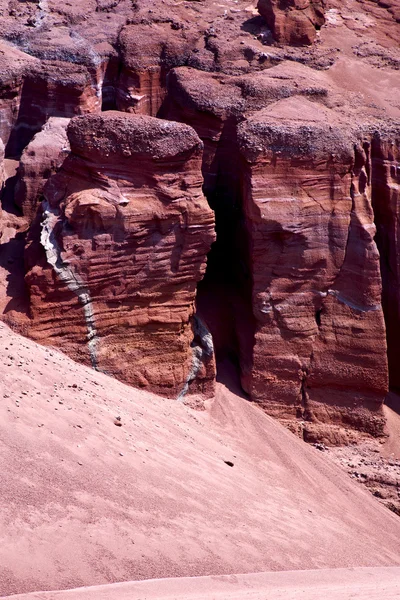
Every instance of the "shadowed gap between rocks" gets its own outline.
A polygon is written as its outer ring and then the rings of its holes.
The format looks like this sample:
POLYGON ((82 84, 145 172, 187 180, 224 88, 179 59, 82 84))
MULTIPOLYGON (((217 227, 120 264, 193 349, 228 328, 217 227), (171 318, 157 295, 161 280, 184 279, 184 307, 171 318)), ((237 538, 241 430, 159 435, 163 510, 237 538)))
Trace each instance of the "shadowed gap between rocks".
POLYGON ((24 249, 26 241, 26 228, 19 209, 14 202, 14 193, 17 182, 17 163, 13 160, 6 159, 6 178, 4 187, 0 194, 3 213, 3 221, 7 224, 0 240, 0 268, 3 272, 5 277, 5 286, 0 295, 0 314, 7 315, 10 311, 26 314, 28 310, 28 297, 24 277, 24 249))
POLYGON ((243 383, 250 369, 255 328, 251 299, 252 289, 251 271, 249 265, 249 241, 242 206, 239 153, 236 144, 236 124, 228 122, 225 126, 211 170, 215 173, 215 177, 205 174, 204 192, 211 207, 215 212, 216 230, 217 238, 208 256, 206 274, 197 289, 197 312, 206 324, 213 337, 217 371, 217 379, 236 391, 243 393, 243 383))
POLYGON ((386 326, 386 330, 389 376, 389 393, 385 402, 394 410, 400 414, 400 371, 398 367, 398 351, 400 335, 400 311, 399 307, 400 293, 399 285, 400 281, 400 272, 397 253, 397 240, 398 216, 396 210, 397 205, 396 198, 398 194, 397 188, 400 183, 400 175, 395 165, 396 156, 392 152, 392 147, 376 135, 371 144, 371 163, 372 203, 376 228, 375 240, 379 251, 382 282, 382 305, 386 326))

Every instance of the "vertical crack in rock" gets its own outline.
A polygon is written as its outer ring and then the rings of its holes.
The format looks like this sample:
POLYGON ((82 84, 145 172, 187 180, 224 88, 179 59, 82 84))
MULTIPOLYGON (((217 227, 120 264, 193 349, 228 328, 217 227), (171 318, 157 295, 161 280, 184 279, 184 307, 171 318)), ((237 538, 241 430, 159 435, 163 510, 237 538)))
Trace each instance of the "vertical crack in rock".
POLYGON ((190 383, 196 379, 204 362, 214 355, 214 346, 212 336, 203 321, 196 315, 194 315, 193 322, 193 328, 194 338, 192 344, 192 366, 182 389, 176 400, 182 401, 189 389, 190 383))
POLYGON ((61 250, 57 242, 54 232, 55 227, 60 217, 59 211, 52 209, 47 201, 43 201, 43 210, 44 218, 41 224, 41 231, 40 242, 46 253, 47 262, 51 265, 58 278, 77 296, 80 303, 82 304, 84 317, 87 329, 88 348, 91 362, 93 368, 97 370, 97 333, 95 323, 95 318, 92 300, 88 289, 68 263, 64 262, 61 257, 61 250))
MULTIPOLYGON (((308 421, 312 420, 311 416, 311 412, 309 406, 309 401, 308 394, 306 390, 308 373, 310 371, 306 368, 302 366, 301 377, 300 395, 301 405, 301 419, 308 421)), ((313 358, 313 352, 310 358, 310 365, 313 358)))

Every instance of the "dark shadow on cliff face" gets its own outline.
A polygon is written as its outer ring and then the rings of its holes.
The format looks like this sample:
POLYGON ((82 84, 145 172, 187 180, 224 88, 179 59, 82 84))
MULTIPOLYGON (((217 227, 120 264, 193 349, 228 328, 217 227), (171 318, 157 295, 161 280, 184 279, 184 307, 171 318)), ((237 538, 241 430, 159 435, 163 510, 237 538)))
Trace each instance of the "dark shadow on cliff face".
POLYGON ((6 243, 0 244, 0 268, 7 272, 6 279, 6 295, 9 299, 2 311, 4 315, 11 311, 15 311, 26 314, 28 309, 28 293, 25 285, 24 274, 24 252, 26 232, 20 232, 15 235, 15 237, 6 243))
POLYGON ((398 268, 398 218, 396 201, 397 187, 400 183, 400 176, 390 164, 395 165, 395 160, 390 160, 390 152, 377 135, 373 140, 371 146, 371 162, 372 204, 376 229, 375 239, 379 252, 382 283, 382 304, 386 325, 386 331, 389 373, 389 386, 391 391, 400 394, 400 377, 399 360, 400 338, 400 274, 398 268))
POLYGON ((222 381, 224 364, 228 363, 236 370, 238 382, 249 371, 251 364, 255 325, 252 309, 252 283, 248 243, 248 235, 242 205, 239 154, 236 148, 231 124, 227 124, 211 169, 216 174, 215 185, 209 185, 204 190, 209 203, 215 214, 217 240, 213 245, 207 259, 207 269, 203 280, 198 284, 197 301, 197 311, 208 327, 213 337, 217 368, 217 380, 222 381))
POLYGON ((47 119, 45 107, 41 106, 34 101, 37 96, 36 84, 28 79, 24 81, 21 93, 21 99, 17 119, 12 131, 5 150, 6 157, 11 157, 16 158, 20 157, 24 149, 29 143, 37 132, 41 130, 47 119))
POLYGON ((3 210, 10 214, 18 217, 22 216, 22 212, 18 206, 14 202, 14 192, 17 181, 17 175, 13 175, 7 179, 2 192, 1 197, 1 203, 3 210))
POLYGON ((1 194, 1 203, 3 211, 2 221, 3 225, 3 235, 0 239, 0 269, 3 273, 1 278, 3 282, 0 294, 0 314, 6 315, 9 311, 15 311, 26 314, 28 309, 28 295, 24 278, 25 274, 24 253, 27 233, 25 220, 21 216, 21 212, 14 202, 14 191, 17 180, 17 162, 6 159, 5 163, 7 178, 1 194))

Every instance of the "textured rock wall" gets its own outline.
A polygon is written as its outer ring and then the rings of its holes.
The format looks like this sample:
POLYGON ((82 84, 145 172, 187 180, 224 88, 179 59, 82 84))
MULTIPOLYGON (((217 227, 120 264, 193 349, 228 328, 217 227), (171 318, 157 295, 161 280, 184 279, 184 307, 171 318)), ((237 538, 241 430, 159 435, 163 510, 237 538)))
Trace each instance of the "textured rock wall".
POLYGON ((167 33, 164 28, 156 24, 151 25, 128 25, 120 34, 121 60, 121 67, 116 84, 116 105, 119 110, 145 115, 156 116, 166 95, 166 74, 173 67, 185 63, 190 51, 190 43, 180 33, 173 30, 167 33))
MULTIPOLYGON (((379 256, 374 239, 375 229, 371 204, 370 157, 361 143, 354 148, 352 132, 340 126, 325 129, 325 114, 312 107, 313 120, 290 123, 289 112, 296 113, 296 104, 289 100, 280 102, 273 110, 260 112, 241 126, 240 134, 242 151, 245 161, 243 187, 245 212, 250 235, 253 284, 253 309, 257 322, 251 375, 242 382, 253 399, 261 403, 268 412, 284 420, 299 419, 307 440, 325 435, 323 423, 349 426, 375 434, 382 433, 384 420, 380 409, 388 389, 385 330, 382 307, 379 256)), ((330 441, 336 436, 332 429, 325 434, 330 441)))
MULTIPOLYGON (((0 193, 2 192, 5 180, 4 159, 4 145, 0 137, 0 193)), ((0 238, 1 240, 2 232, 2 205, 0 201, 0 238)))
POLYGON ((69 118, 50 117, 40 132, 35 135, 22 154, 19 165, 17 182, 14 197, 15 202, 29 222, 33 221, 37 213, 42 196, 44 186, 49 177, 57 171, 70 151, 66 130, 69 122, 69 118))
POLYGON ((325 0, 259 0, 257 7, 260 13, 265 19, 275 38, 280 43, 296 45, 310 45, 315 41, 317 30, 321 28, 325 21, 324 12, 325 4, 325 0))
POLYGON ((340 102, 336 91, 323 76, 312 75, 306 67, 283 65, 257 75, 232 78, 210 74, 198 74, 187 68, 174 69, 168 77, 168 97, 164 107, 169 118, 190 123, 204 141, 203 171, 208 198, 215 209, 218 241, 212 254, 207 279, 208 287, 200 285, 199 308, 213 332, 217 350, 224 345, 235 346, 244 389, 270 413, 300 429, 307 440, 324 437, 326 441, 343 441, 343 426, 380 434, 383 430, 382 403, 387 390, 387 369, 385 331, 381 302, 381 284, 378 251, 374 241, 375 230, 371 199, 371 160, 370 135, 362 138, 362 125, 353 127, 328 106, 340 102), (235 343, 223 332, 226 319, 235 333, 235 343), (239 162, 240 147, 245 160, 239 162), (215 277, 209 270, 216 266, 215 277), (251 293, 250 304, 245 292, 251 293))
POLYGON ((51 116, 71 117, 81 114, 101 112, 101 91, 97 85, 97 70, 88 70, 85 66, 81 65, 42 61, 39 67, 26 74, 22 87, 17 120, 13 128, 7 147, 8 155, 19 156, 23 150, 37 132, 41 131, 42 127, 51 116))
POLYGON ((22 52, 16 48, 5 44, 0 41, 0 137, 6 147, 7 145, 17 120, 20 107, 22 90, 25 73, 39 64, 38 60, 22 52))
POLYGON ((70 355, 131 384, 169 396, 178 396, 189 389, 209 395, 213 390, 215 372, 212 345, 205 328, 193 319, 196 285, 204 272, 207 253, 215 237, 213 215, 202 193, 201 163, 202 143, 189 126, 154 119, 109 112, 101 116, 80 117, 71 121, 68 132, 72 152, 59 172, 46 185, 41 228, 33 229, 28 254, 29 271, 25 279, 30 291, 32 324, 30 335, 43 343, 59 346, 70 355))

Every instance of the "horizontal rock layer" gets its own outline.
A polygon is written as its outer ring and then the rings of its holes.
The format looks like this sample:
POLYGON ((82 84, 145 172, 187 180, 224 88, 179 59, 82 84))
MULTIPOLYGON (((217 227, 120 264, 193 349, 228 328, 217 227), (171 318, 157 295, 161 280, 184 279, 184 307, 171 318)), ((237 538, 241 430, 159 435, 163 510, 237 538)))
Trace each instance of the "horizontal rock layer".
POLYGON ((14 197, 15 202, 29 222, 33 221, 36 216, 42 197, 44 186, 49 177, 59 168, 69 153, 70 149, 66 131, 70 119, 59 117, 50 117, 40 132, 35 135, 22 154, 19 165, 17 180, 14 197))

